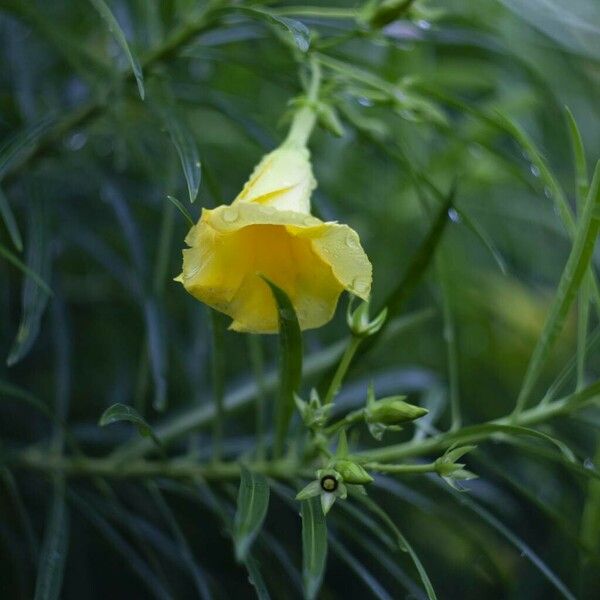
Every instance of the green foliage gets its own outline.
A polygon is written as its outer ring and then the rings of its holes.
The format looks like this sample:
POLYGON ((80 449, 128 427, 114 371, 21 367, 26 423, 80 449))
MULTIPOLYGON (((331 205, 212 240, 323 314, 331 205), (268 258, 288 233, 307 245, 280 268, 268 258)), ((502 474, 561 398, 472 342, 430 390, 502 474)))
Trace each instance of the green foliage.
POLYGON ((167 598, 339 598, 593 598, 599 596, 600 540, 600 302, 598 236, 600 229, 600 147, 597 76, 599 13, 594 0, 379 0, 318 2, 199 0, 4 0, 0 13, 0 355, 0 598, 84 598, 92 588, 98 597, 167 598), (278 309, 279 335, 263 336, 228 332, 229 318, 197 302, 172 281, 180 272, 184 239, 203 209, 232 201, 258 159, 285 138, 288 118, 301 108, 315 124, 309 147, 318 187, 312 197, 314 216, 352 225, 375 267, 371 301, 340 307, 327 327, 301 332, 290 295, 266 279, 278 309))

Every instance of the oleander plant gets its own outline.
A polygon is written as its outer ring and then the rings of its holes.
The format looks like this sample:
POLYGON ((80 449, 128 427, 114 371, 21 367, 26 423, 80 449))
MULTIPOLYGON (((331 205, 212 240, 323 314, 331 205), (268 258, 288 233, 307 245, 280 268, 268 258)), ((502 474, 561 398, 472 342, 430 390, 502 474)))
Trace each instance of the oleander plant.
POLYGON ((343 599, 588 599, 600 597, 600 45, 600 5, 594 0, 283 0, 0 0, 0 597, 4 599, 343 599))

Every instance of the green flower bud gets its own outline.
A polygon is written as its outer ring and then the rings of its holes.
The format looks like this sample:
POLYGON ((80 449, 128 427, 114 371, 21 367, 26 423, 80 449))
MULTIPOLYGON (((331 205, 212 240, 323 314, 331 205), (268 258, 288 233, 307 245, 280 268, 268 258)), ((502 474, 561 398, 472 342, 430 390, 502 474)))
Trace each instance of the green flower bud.
POLYGON ((428 410, 422 407, 413 405, 408 403, 403 400, 404 396, 394 396, 378 400, 374 400, 369 402, 365 410, 365 419, 367 423, 375 423, 385 425, 394 425, 415 420, 427 414, 428 410))
POLYGON ((373 319, 369 321, 369 302, 363 302, 352 312, 352 300, 349 304, 347 312, 347 323, 354 336, 359 337, 367 337, 376 333, 382 328, 387 316, 387 308, 385 308, 373 319))
POLYGON ((360 465, 349 460, 343 460, 335 462, 335 469, 342 477, 345 483, 361 485, 373 482, 373 477, 360 465))

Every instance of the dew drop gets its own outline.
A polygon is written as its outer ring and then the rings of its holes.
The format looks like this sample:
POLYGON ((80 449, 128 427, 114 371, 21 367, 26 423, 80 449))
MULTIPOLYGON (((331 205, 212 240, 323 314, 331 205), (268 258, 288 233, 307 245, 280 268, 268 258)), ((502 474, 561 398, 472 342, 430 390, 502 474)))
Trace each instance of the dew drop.
POLYGON ((369 107, 373 106, 373 102, 368 98, 364 97, 359 97, 357 100, 360 105, 365 107, 369 107))
POLYGON ((224 209, 223 211, 222 218, 225 222, 229 223, 233 223, 238 219, 239 215, 238 209, 232 206, 224 209))
POLYGON ((364 277, 360 276, 354 279, 352 283, 352 287, 354 291, 360 294, 364 294, 368 292, 370 287, 370 283, 368 279, 364 277))
POLYGON ((448 211, 448 215, 449 219, 455 223, 459 223, 461 220, 461 218, 458 212, 454 208, 450 208, 448 211))
POLYGON ((429 21, 423 20, 419 20, 417 23, 418 27, 424 30, 427 30, 431 28, 431 24, 429 21))
POLYGON ((539 177, 540 175, 540 170, 536 165, 532 164, 530 166, 530 171, 534 177, 539 177))
POLYGON ((345 241, 346 245, 350 248, 354 249, 358 248, 358 242, 354 235, 353 236, 351 232, 346 235, 345 241))
POLYGON ((590 459, 589 457, 585 459, 583 464, 584 468, 590 470, 594 470, 595 467, 593 462, 591 458, 590 459))
POLYGON ((547 197, 545 198, 551 199, 552 197, 552 192, 549 187, 545 187, 544 190, 544 195, 547 197))

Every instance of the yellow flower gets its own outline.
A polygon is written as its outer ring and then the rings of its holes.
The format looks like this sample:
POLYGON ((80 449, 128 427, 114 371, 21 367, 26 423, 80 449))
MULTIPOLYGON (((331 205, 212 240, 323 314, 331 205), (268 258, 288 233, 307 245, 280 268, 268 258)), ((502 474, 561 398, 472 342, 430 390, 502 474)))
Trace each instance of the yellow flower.
POLYGON ((355 231, 343 224, 322 221, 310 215, 310 196, 316 185, 307 148, 289 141, 262 158, 241 192, 231 205, 203 210, 199 221, 189 232, 185 240, 190 249, 183 250, 183 271, 177 279, 191 295, 212 307, 232 317, 231 330, 258 333, 275 333, 279 329, 276 305, 269 288, 261 276, 265 276, 286 292, 293 304, 302 329, 317 328, 332 319, 340 293, 345 289, 366 300, 370 294, 372 268, 355 231))

